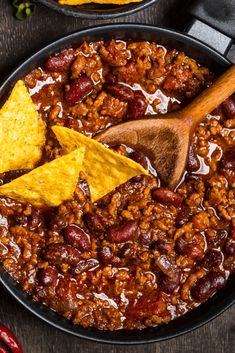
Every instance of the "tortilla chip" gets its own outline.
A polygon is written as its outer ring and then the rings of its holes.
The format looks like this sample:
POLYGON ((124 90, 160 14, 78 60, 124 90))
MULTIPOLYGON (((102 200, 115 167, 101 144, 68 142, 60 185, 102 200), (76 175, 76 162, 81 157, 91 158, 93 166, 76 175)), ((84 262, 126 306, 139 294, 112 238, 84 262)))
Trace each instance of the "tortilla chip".
POLYGON ((135 2, 140 2, 143 0, 59 0, 59 3, 62 5, 70 5, 74 6, 79 5, 90 3, 107 4, 123 5, 135 2))
POLYGON ((144 174, 148 174, 148 171, 139 164, 130 159, 119 154, 107 148, 103 145, 95 140, 87 137, 75 131, 68 128, 57 126, 53 126, 52 129, 56 136, 65 153, 68 153, 79 147, 84 146, 86 149, 82 170, 86 173, 86 179, 89 185, 92 203, 94 202, 131 178, 137 175, 144 174))
POLYGON ((77 184, 80 170, 82 165, 85 152, 85 147, 76 150, 62 157, 56 159, 39 167, 7 184, 0 186, 0 195, 2 195, 24 203, 30 203, 37 207, 48 206, 56 207, 66 200, 71 199, 77 184))
POLYGON ((45 142, 45 127, 43 122, 39 115, 23 81, 19 80, 15 85, 10 96, 3 106, 0 111, 0 173, 17 169, 32 169, 41 158, 42 152, 42 148, 45 142))

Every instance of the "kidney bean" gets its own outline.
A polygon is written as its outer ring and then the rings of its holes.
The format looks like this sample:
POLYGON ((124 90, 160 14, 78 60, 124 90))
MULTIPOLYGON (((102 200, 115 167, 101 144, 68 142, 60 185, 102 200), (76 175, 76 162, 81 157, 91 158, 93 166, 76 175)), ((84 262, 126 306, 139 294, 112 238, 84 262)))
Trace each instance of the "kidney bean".
POLYGON ((192 288, 191 293, 192 297, 196 300, 198 301, 202 301, 206 300, 210 297, 217 291, 221 288, 226 284, 226 279, 223 274, 219 273, 221 272, 212 271, 207 274, 196 282, 196 285, 192 288))
POLYGON ((217 115, 221 116, 223 113, 222 105, 220 105, 214 109, 211 114, 216 116, 217 115))
POLYGON ((235 240, 233 239, 227 239, 225 243, 225 253, 230 256, 234 256, 235 254, 235 240))
POLYGON ((18 225, 25 226, 27 226, 28 221, 28 217, 22 214, 14 216, 11 217, 12 222, 13 222, 18 225))
POLYGON ((143 92, 140 92, 136 91, 134 95, 134 99, 130 101, 129 101, 128 105, 127 116, 128 119, 137 119, 145 115, 146 110, 147 108, 147 104, 146 99, 142 93, 143 92))
POLYGON ((155 241, 151 244, 151 249, 159 251, 160 253, 166 255, 171 249, 171 244, 169 242, 162 240, 159 239, 155 241))
POLYGON ((231 96, 222 103, 223 110, 226 117, 226 118, 231 119, 235 119, 235 97, 233 96, 231 96))
POLYGON ((219 230, 215 231, 215 237, 211 239, 212 238, 208 238, 207 241, 209 246, 217 247, 221 246, 224 242, 228 235, 227 231, 225 230, 219 230))
POLYGON ((222 254, 219 250, 211 249, 213 250, 209 250, 205 255, 205 257, 203 261, 203 266, 208 269, 214 269, 217 267, 219 267, 223 260, 222 254))
POLYGON ((50 266, 47 266, 49 267, 39 270, 39 271, 37 276, 39 281, 42 285, 47 286, 55 285, 57 281, 58 275, 58 271, 54 268, 50 266))
POLYGON ((104 231, 107 226, 109 226, 110 222, 110 215, 106 214, 103 210, 103 212, 99 212, 99 210, 97 210, 93 212, 88 212, 83 215, 83 219, 85 224, 87 228, 91 230, 91 231, 100 232, 104 231))
POLYGON ((72 224, 64 228, 64 237, 67 242, 71 245, 72 245, 82 251, 86 251, 90 250, 91 246, 90 237, 83 229, 76 225, 72 224))
MULTIPOLYGON (((5 326, 1 324, 0 325, 0 341, 1 341, 10 349, 12 353, 23 353, 21 346, 17 339, 11 331, 5 326)), ((5 352, 7 352, 6 349, 5 352)))
POLYGON ((180 282, 180 275, 179 271, 177 272, 176 272, 174 277, 170 277, 163 273, 160 274, 159 279, 159 289, 168 294, 172 294, 175 289, 179 286, 180 282))
POLYGON ((148 165, 146 157, 143 152, 138 151, 134 151, 130 153, 129 157, 133 160, 141 165, 142 165, 146 170, 148 165))
POLYGON ((116 85, 108 85, 106 88, 107 92, 111 94, 114 97, 120 100, 121 101, 127 102, 133 100, 134 98, 134 93, 130 88, 123 85, 118 84, 116 85))
POLYGON ((98 255, 101 261, 104 265, 106 265, 112 262, 113 256, 113 255, 110 248, 108 247, 103 247, 98 250, 98 255))
POLYGON ((137 232, 138 228, 138 224, 134 221, 130 220, 132 221, 129 221, 124 224, 118 226, 114 226, 108 229, 108 230, 106 233, 107 239, 111 242, 116 243, 120 243, 125 242, 130 240, 134 237, 137 232))
POLYGON ((152 190, 152 196, 153 200, 157 201, 164 204, 170 204, 176 207, 178 207, 181 205, 182 201, 181 197, 177 194, 169 189, 165 187, 159 187, 161 188, 156 188, 152 190))
POLYGON ((62 263, 66 263, 70 265, 75 265, 79 262, 81 255, 80 251, 77 250, 77 249, 70 245, 61 243, 57 243, 55 244, 51 244, 47 246, 43 253, 44 257, 50 264, 57 265, 61 265, 62 263))
POLYGON ((176 240, 175 247, 176 253, 189 256, 192 259, 202 259, 204 256, 204 251, 205 243, 203 235, 201 233, 197 233, 197 234, 191 236, 190 240, 186 241, 183 237, 181 237, 176 240))
POLYGON ((118 255, 120 258, 133 259, 135 258, 136 254, 136 250, 134 246, 132 245, 134 244, 127 243, 123 245, 118 253, 118 255))
POLYGON ((179 228, 183 226, 190 221, 191 215, 192 217, 192 212, 190 208, 184 205, 178 214, 176 218, 175 223, 176 227, 179 228))
POLYGON ((218 163, 218 167, 219 171, 230 170, 235 170, 235 146, 229 149, 225 152, 224 153, 221 160, 218 163))
POLYGON ((95 259, 90 259, 86 260, 81 260, 77 265, 72 267, 71 269, 71 273, 74 275, 78 275, 84 272, 89 271, 96 269, 99 265, 99 261, 95 259))
POLYGON ((140 182, 143 180, 144 176, 142 175, 138 175, 133 177, 132 176, 131 181, 135 183, 140 182))
POLYGON ((186 167, 187 171, 191 173, 197 171, 200 167, 200 162, 195 152, 194 146, 192 143, 189 148, 188 158, 186 167))
POLYGON ((66 70, 69 68, 75 57, 73 49, 69 49, 64 51, 58 55, 48 58, 44 65, 46 69, 46 70, 51 71, 61 72, 66 70))
POLYGON ((187 255, 188 253, 189 244, 188 243, 183 237, 180 237, 176 240, 175 245, 175 250, 177 254, 183 255, 187 255))
POLYGON ((30 216, 30 225, 32 228, 36 228, 40 226, 43 223, 44 219, 42 212, 39 210, 33 210, 30 216))
POLYGON ((65 92, 65 101, 69 104, 75 104, 80 102, 92 91, 94 86, 92 80, 87 75, 83 74, 82 76, 74 81, 69 85, 69 89, 65 92))

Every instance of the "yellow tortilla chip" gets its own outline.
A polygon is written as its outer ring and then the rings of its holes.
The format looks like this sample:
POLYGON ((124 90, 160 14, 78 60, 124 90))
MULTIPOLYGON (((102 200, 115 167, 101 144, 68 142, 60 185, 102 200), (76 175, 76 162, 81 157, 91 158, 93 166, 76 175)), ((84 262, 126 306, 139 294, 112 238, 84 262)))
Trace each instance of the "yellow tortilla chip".
POLYGON ((71 198, 75 190, 82 164, 85 152, 85 147, 76 150, 62 157, 56 159, 39 167, 7 184, 0 186, 0 195, 8 197, 24 203, 30 203, 37 207, 48 206, 59 206, 62 202, 71 198))
POLYGON ((39 115, 23 81, 19 80, 15 85, 8 99, 0 110, 0 173, 16 169, 32 169, 39 160, 40 160, 42 152, 42 148, 45 142, 45 127, 43 122, 39 115))
POLYGON ((148 174, 148 171, 139 164, 130 159, 119 154, 107 148, 103 145, 95 140, 87 137, 73 130, 63 127, 57 126, 53 126, 52 129, 56 136, 65 153, 68 153, 82 146, 86 147, 83 165, 83 170, 86 174, 86 179, 89 184, 92 202, 94 202, 131 178, 137 175, 144 174, 148 174))
POLYGON ((90 3, 107 4, 123 5, 128 4, 134 2, 140 2, 143 0, 59 0, 59 3, 62 5, 70 5, 74 6, 79 5, 90 3))

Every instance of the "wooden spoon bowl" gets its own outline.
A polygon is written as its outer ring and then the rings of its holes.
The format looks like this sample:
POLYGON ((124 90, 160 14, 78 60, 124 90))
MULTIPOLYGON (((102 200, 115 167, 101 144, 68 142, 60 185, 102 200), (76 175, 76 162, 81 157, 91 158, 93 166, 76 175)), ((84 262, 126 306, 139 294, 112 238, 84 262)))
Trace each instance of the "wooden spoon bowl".
POLYGON ((198 96, 185 108, 178 111, 166 114, 146 116, 141 119, 125 122, 109 128, 95 137, 97 141, 110 145, 123 144, 136 150, 140 150, 148 157, 163 183, 173 188, 177 185, 185 169, 189 148, 193 134, 198 124, 211 112, 235 91, 235 65, 233 65, 219 78, 208 88, 206 89, 198 96))

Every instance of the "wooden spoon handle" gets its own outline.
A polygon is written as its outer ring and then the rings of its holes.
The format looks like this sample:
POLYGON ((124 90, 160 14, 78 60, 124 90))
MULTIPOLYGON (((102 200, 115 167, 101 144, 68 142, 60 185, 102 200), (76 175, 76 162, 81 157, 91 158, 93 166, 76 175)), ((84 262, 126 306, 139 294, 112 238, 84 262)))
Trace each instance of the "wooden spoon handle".
POLYGON ((206 89, 198 96, 185 108, 181 112, 181 117, 184 117, 186 121, 188 118, 191 119, 191 124, 195 127, 206 115, 210 113, 226 99, 235 92, 235 65, 232 65, 228 70, 213 83, 210 87, 206 89))

